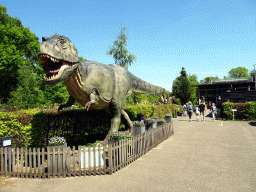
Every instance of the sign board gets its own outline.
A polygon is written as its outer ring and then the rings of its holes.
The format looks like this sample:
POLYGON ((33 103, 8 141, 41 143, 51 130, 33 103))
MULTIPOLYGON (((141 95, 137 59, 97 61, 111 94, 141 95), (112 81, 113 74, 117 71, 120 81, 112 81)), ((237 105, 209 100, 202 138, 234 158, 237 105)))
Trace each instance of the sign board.
POLYGON ((6 140, 4 141, 3 142, 3 147, 11 146, 11 140, 6 140))
POLYGON ((11 139, 14 137, 10 136, 8 137, 2 137, 1 140, 1 147, 4 147, 2 148, 7 147, 11 147, 11 139))
POLYGON ((231 111, 237 111, 237 109, 231 109, 231 111))

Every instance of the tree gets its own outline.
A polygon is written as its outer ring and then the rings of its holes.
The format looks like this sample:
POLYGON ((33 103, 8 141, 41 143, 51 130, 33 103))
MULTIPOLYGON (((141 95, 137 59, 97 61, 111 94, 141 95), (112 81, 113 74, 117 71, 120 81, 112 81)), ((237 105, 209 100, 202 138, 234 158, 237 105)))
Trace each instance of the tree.
POLYGON ((232 78, 246 77, 250 77, 250 75, 248 73, 248 69, 247 69, 244 67, 236 67, 238 68, 234 68, 228 72, 229 77, 232 78))
POLYGON ((86 61, 86 58, 85 60, 82 56, 78 58, 81 60, 79 61, 86 61))
POLYGON ((188 79, 189 79, 191 87, 191 96, 189 100, 193 103, 193 104, 197 102, 197 98, 196 96, 198 85, 199 84, 197 79, 197 75, 193 74, 194 75, 189 75, 188 79))
POLYGON ((200 83, 207 84, 211 84, 212 79, 213 80, 215 80, 219 79, 216 75, 215 77, 209 76, 211 77, 205 77, 204 80, 201 80, 200 83))
POLYGON ((176 78, 173 82, 172 92, 175 97, 180 99, 182 104, 187 103, 191 97, 191 87, 189 79, 188 80, 187 75, 184 67, 183 66, 180 76, 176 78))
MULTIPOLYGON (((38 39, 35 34, 31 33, 28 27, 23 27, 19 19, 10 17, 6 12, 7 11, 6 7, 0 5, 0 80, 1 78, 0 87, 1 91, 0 96, 4 103, 11 97, 10 93, 16 90, 18 81, 18 69, 22 67, 26 63, 26 59, 29 59, 33 61, 38 61, 38 57, 37 53, 39 49, 39 43, 38 39)), ((32 67, 36 67, 33 64, 32 67)))
POLYGON ((134 93, 134 91, 131 95, 126 98, 126 105, 133 105, 137 104, 137 102, 139 103, 143 100, 147 100, 147 96, 144 94, 134 93))
POLYGON ((26 63, 18 70, 18 81, 17 90, 13 93, 13 97, 14 97, 12 100, 14 104, 15 107, 16 105, 19 109, 22 108, 24 109, 33 108, 37 106, 35 105, 41 103, 44 98, 44 94, 43 93, 39 88, 39 77, 35 72, 34 68, 32 67, 33 63, 30 59, 26 59, 26 63))
POLYGON ((128 50, 124 47, 128 45, 127 44, 128 35, 123 33, 127 28, 122 26, 122 23, 121 26, 118 28, 121 29, 121 33, 118 35, 114 35, 117 36, 117 40, 115 41, 113 46, 109 46, 110 50, 107 53, 107 55, 113 55, 114 61, 115 59, 115 64, 117 64, 121 66, 126 68, 134 62, 132 61, 136 61, 136 56, 128 52, 128 50))

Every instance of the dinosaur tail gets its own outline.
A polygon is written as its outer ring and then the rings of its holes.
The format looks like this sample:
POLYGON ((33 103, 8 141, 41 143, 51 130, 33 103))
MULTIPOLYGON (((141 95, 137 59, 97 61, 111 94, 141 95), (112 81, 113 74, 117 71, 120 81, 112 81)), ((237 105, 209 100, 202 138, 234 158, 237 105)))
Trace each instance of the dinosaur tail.
POLYGON ((133 78, 133 85, 132 83, 133 90, 132 92, 143 94, 156 94, 154 95, 160 94, 162 94, 168 91, 164 90, 166 89, 160 87, 147 82, 133 75, 132 74, 133 78))

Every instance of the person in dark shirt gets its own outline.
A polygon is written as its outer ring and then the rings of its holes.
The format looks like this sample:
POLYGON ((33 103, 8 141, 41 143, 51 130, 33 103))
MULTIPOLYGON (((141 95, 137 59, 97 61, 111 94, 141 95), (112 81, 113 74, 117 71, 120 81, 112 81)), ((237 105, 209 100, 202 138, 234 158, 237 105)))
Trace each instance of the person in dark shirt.
POLYGON ((203 99, 200 103, 199 108, 200 115, 201 121, 201 122, 204 121, 204 117, 205 107, 205 103, 203 99))

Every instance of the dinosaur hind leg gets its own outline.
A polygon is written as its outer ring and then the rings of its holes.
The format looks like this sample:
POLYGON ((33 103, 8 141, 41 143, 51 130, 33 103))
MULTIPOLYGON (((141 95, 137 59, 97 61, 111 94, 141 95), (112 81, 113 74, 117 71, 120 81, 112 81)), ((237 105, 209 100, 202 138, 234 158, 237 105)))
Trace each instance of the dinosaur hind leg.
POLYGON ((126 128, 130 129, 130 130, 132 134, 133 129, 132 131, 133 128, 133 126, 132 122, 129 117, 127 113, 123 110, 122 109, 121 115, 121 119, 124 124, 126 128))
POLYGON ((110 138, 110 134, 114 132, 118 132, 119 126, 120 126, 121 118, 121 112, 114 114, 111 120, 111 127, 107 135, 104 140, 104 142, 108 141, 110 138))

